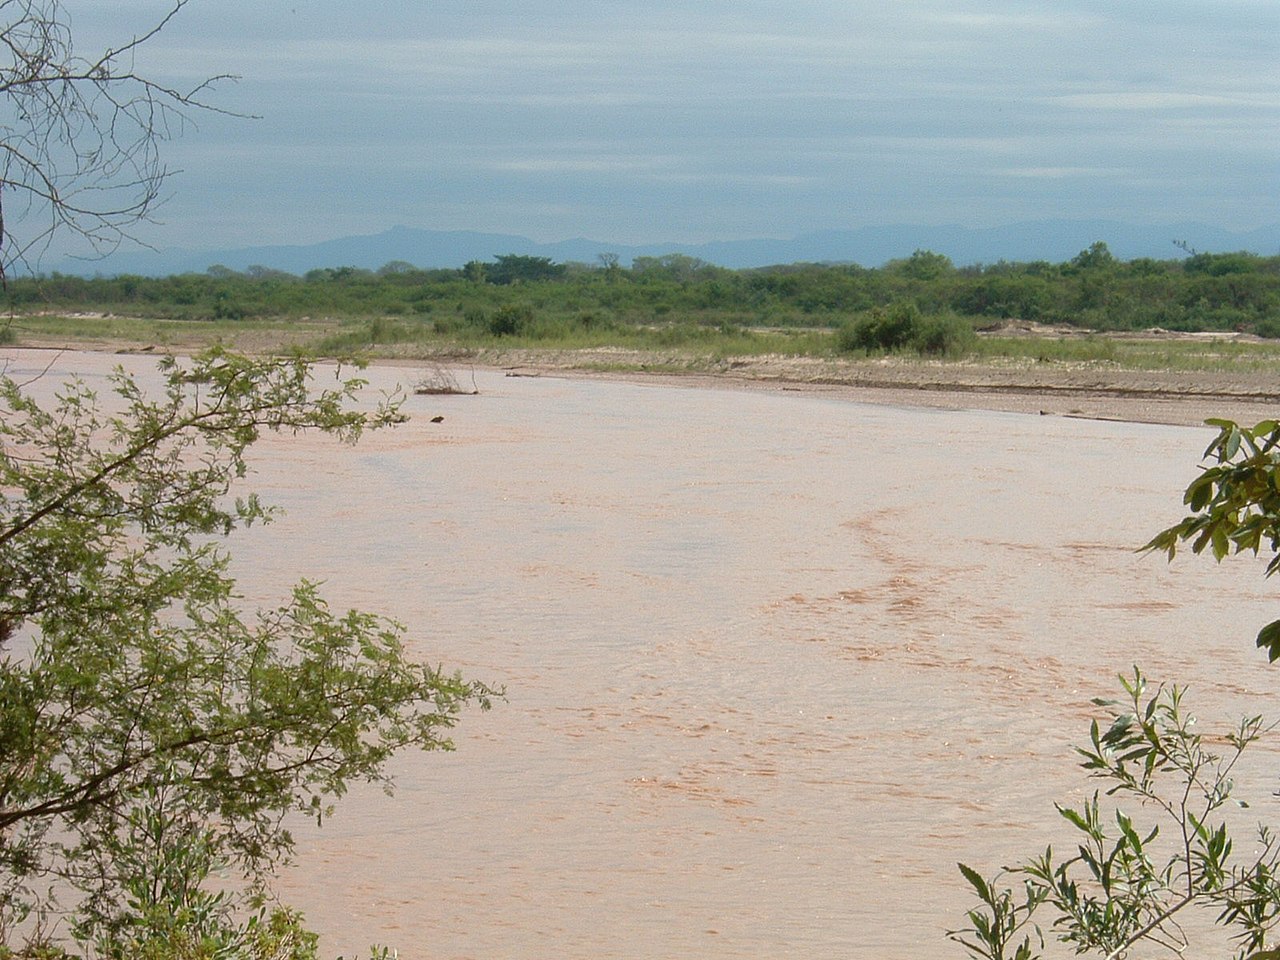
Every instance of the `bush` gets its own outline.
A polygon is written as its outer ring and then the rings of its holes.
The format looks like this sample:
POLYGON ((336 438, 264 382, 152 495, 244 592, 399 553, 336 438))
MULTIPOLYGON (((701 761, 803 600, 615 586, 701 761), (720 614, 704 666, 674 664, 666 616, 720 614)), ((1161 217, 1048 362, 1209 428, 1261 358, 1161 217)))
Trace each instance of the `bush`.
MULTIPOLYGON (((1259 337, 1270 339, 1280 339, 1280 317, 1264 317, 1254 322, 1252 326, 1252 332, 1259 337)), ((3 337, 3 331, 0 331, 0 338, 3 337)))
POLYGON ((869 314, 844 325, 837 333, 837 346, 842 352, 863 351, 894 351, 911 349, 921 354, 939 355, 959 353, 973 340, 973 327, 965 320, 949 313, 925 317, 913 301, 899 301, 886 308, 873 309, 869 314))
POLYGON ((908 345, 922 321, 919 309, 913 302, 901 301, 885 309, 878 308, 842 327, 838 335, 838 343, 841 350, 887 351, 900 350, 908 345))
POLYGON ((366 326, 369 344, 410 342, 418 338, 421 331, 421 326, 402 323, 388 317, 373 317, 366 326))
POLYGON ((925 318, 920 326, 911 346, 922 354, 933 355, 954 355, 964 352, 976 338, 970 322, 954 315, 938 315, 925 318))
POLYGON ((220 291, 214 296, 213 319, 243 320, 248 313, 244 306, 232 300, 229 294, 224 291, 220 291))
POLYGON ((513 336, 526 332, 534 321, 534 312, 530 306, 509 304, 498 308, 488 320, 488 330, 494 336, 513 336))
POLYGON ((431 322, 431 329, 435 334, 447 336, 459 333, 464 327, 465 321, 461 318, 454 316, 437 316, 431 322))
POLYGON ((576 324, 580 329, 590 331, 604 331, 614 329, 614 324, 610 318, 597 312, 584 310, 579 313, 576 319, 576 324))

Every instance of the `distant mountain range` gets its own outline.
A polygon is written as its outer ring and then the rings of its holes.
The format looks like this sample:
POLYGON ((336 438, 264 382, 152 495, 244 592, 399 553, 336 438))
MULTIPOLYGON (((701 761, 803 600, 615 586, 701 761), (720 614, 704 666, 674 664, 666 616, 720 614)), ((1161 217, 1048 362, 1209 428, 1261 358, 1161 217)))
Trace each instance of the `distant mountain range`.
POLYGON ((122 252, 98 261, 71 260, 45 269, 84 276, 130 274, 153 276, 200 272, 215 264, 239 271, 256 265, 300 275, 317 268, 345 266, 376 269, 392 261, 404 261, 420 268, 457 268, 471 260, 490 261, 499 254, 541 255, 557 262, 577 261, 597 264, 600 253, 616 254, 624 266, 637 257, 679 253, 735 269, 802 262, 854 262, 870 268, 923 249, 945 254, 958 265, 1001 261, 1066 261, 1096 241, 1104 241, 1115 256, 1127 260, 1142 257, 1173 259, 1182 255, 1173 243, 1177 241, 1206 252, 1249 251, 1268 256, 1280 254, 1280 223, 1241 234, 1194 222, 1155 226, 1106 221, 1051 220, 988 228, 895 225, 809 233, 789 239, 751 239, 690 244, 673 242, 632 246, 581 238, 545 244, 515 235, 418 229, 398 226, 374 235, 344 237, 310 245, 253 247, 224 250, 181 250, 122 252))

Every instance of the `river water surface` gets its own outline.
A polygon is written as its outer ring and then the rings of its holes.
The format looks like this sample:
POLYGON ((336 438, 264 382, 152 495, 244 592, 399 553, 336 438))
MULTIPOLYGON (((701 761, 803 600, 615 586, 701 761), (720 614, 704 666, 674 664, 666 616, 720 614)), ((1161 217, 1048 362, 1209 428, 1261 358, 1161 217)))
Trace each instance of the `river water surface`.
MULTIPOLYGON (((287 514, 233 541, 244 595, 273 605, 299 577, 322 581, 334 607, 357 606, 400 619, 417 654, 508 689, 490 713, 468 712, 456 732, 457 751, 400 758, 396 795, 356 790, 321 831, 299 826, 299 856, 278 887, 323 935, 323 956, 389 943, 405 958, 910 958, 963 955, 943 938, 971 902, 954 864, 960 859, 988 871, 1064 836, 1053 802, 1077 802, 1093 790, 1074 765, 1070 747, 1087 733, 1091 697, 1117 693, 1116 674, 1139 662, 1151 677, 1189 682, 1200 714, 1226 717, 1274 709, 1275 675, 1251 646, 1257 627, 1274 616, 1259 562, 1141 556, 1133 548, 1180 517, 1180 496, 1211 433, 1196 429, 991 413, 902 409, 786 394, 477 374, 478 396, 409 397, 410 422, 347 447, 321 437, 270 438, 261 445, 251 486, 287 514)), ((1275 756, 1265 756, 1238 777, 1262 818, 1272 815, 1275 756)), ((98 378, 117 358, 67 354, 57 365, 98 378)), ((412 369, 374 368, 376 386, 412 381, 412 369)), ((40 355, 14 352, 14 370, 44 366, 40 355)))

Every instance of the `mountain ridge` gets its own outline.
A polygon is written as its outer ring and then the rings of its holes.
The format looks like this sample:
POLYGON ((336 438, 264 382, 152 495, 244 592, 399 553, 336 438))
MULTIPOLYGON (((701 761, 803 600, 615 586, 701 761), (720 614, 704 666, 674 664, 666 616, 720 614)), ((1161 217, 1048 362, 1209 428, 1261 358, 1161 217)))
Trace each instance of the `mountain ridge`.
POLYGON ((615 254, 625 266, 637 257, 682 254, 734 270, 803 262, 850 262, 872 267, 923 249, 947 255, 958 265, 1012 261, 1064 262, 1096 241, 1105 242, 1115 256, 1127 260, 1142 257, 1171 260, 1179 256, 1175 242, 1206 252, 1250 251, 1265 256, 1280 254, 1280 223, 1236 233, 1196 222, 1144 225, 1103 220, 1043 220, 980 228, 956 224, 924 226, 903 224, 808 232, 789 238, 758 238, 690 243, 617 244, 582 237, 542 243, 520 235, 471 231, 443 231, 397 225, 376 234, 346 236, 306 245, 271 245, 218 250, 121 251, 101 260, 66 260, 54 268, 57 272, 83 276, 133 274, 152 276, 200 272, 217 265, 240 271, 254 265, 301 275, 318 268, 348 266, 374 270, 392 261, 404 261, 423 269, 460 267, 470 260, 488 261, 504 253, 547 257, 557 262, 574 261, 596 263, 601 254, 615 254))

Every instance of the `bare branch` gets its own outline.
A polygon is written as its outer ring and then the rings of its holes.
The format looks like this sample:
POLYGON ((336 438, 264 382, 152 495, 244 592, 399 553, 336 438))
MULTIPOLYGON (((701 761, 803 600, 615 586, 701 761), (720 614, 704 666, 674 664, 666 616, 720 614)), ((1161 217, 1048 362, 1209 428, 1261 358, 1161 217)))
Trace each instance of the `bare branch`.
POLYGON ((195 111, 234 115, 206 99, 219 83, 236 79, 228 74, 212 75, 187 90, 140 73, 135 66, 137 52, 164 31, 191 0, 173 0, 167 12, 154 25, 123 43, 88 58, 75 54, 70 20, 61 0, 0 0, 0 282, 18 266, 32 267, 57 232, 80 236, 96 256, 106 255, 124 243, 136 241, 130 228, 149 219, 172 172, 161 160, 159 144, 180 134, 195 111), (21 238, 14 225, 30 222, 21 238))

